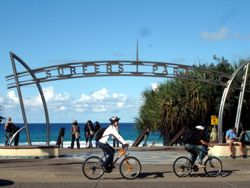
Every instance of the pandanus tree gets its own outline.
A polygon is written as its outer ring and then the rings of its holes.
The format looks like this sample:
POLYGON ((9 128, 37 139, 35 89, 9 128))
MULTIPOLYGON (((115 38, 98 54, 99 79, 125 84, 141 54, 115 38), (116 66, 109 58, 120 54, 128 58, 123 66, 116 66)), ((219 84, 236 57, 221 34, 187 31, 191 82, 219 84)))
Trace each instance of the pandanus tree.
MULTIPOLYGON (((137 127, 141 130, 150 125, 151 131, 160 131, 163 138, 163 143, 166 144, 170 138, 174 135, 183 127, 191 127, 200 124, 209 125, 211 115, 218 114, 220 102, 224 87, 203 83, 197 81, 175 78, 175 79, 164 81, 166 82, 159 84, 156 90, 148 89, 142 93, 143 103, 139 111, 139 115, 135 120, 137 127)), ((235 117, 235 112, 237 108, 239 90, 236 89, 231 91, 226 103, 225 110, 226 117, 224 121, 225 129, 232 127, 235 117)), ((193 71, 192 74, 199 76, 200 72, 198 70, 200 68, 232 74, 240 62, 233 65, 223 58, 219 59, 217 57, 217 65, 212 64, 208 65, 197 65, 197 71, 193 71)), ((243 105, 242 122, 247 125, 247 120, 249 120, 250 98, 249 92, 246 93, 243 105)), ((240 83, 235 83, 236 85, 240 83)))

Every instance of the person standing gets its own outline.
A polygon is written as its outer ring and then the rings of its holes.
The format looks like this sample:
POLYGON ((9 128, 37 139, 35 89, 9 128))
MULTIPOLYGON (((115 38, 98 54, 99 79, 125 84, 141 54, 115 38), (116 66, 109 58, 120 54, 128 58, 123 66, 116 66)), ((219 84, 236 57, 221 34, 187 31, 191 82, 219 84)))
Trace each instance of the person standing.
POLYGON ((210 135, 210 143, 216 143, 218 139, 217 132, 216 128, 214 127, 213 127, 211 132, 210 135))
POLYGON ((72 124, 71 131, 72 135, 71 148, 72 150, 74 147, 74 143, 76 139, 77 144, 77 148, 80 149, 80 144, 79 140, 80 136, 80 128, 77 121, 75 119, 72 124))
POLYGON ((94 133, 94 128, 93 124, 91 120, 88 120, 87 123, 86 123, 84 128, 85 132, 86 148, 91 148, 93 147, 92 142, 93 137, 95 132, 94 133))
MULTIPOLYGON (((95 133, 101 129, 101 126, 99 122, 97 121, 96 120, 94 129, 95 133)), ((98 142, 96 138, 95 141, 95 146, 98 147, 98 142)))
POLYGON ((9 117, 5 125, 5 136, 6 138, 5 142, 5 146, 8 146, 10 143, 9 142, 14 133, 15 126, 13 122, 12 121, 11 117, 9 117))

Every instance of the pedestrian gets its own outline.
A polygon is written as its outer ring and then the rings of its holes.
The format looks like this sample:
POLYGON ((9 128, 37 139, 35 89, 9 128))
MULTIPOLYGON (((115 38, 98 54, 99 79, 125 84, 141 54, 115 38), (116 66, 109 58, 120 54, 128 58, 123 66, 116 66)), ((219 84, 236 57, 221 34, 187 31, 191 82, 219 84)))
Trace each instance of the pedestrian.
POLYGON ((215 127, 213 127, 210 134, 210 143, 216 143, 218 138, 217 133, 217 131, 215 127))
POLYGON ((79 140, 80 136, 80 128, 77 121, 75 119, 72 124, 71 130, 72 138, 71 145, 71 149, 75 148, 74 147, 74 143, 76 140, 77 146, 77 148, 80 149, 80 144, 79 140))
POLYGON ((5 125, 5 135, 6 139, 5 142, 5 146, 8 146, 10 143, 9 142, 12 137, 14 133, 15 127, 14 123, 12 121, 11 117, 9 117, 5 125))
MULTIPOLYGON (((94 129, 95 133, 101 129, 101 126, 99 122, 97 120, 95 123, 94 129)), ((98 142, 96 138, 95 141, 95 146, 98 147, 98 142)))
POLYGON ((94 128, 93 124, 91 120, 88 120, 87 123, 86 123, 84 128, 85 132, 86 148, 91 148, 93 147, 92 142, 93 137, 95 132, 94 133, 94 128))

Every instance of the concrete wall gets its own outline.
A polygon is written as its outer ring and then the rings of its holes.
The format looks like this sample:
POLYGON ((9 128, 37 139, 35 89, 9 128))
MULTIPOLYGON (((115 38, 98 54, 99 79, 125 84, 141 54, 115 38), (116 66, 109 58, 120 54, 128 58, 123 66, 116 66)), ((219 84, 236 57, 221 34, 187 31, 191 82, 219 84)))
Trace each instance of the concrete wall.
MULTIPOLYGON (((225 144, 223 145, 214 145, 214 146, 210 148, 209 153, 210 154, 216 156, 226 157, 230 157, 231 153, 230 152, 229 145, 225 144)), ((237 157, 239 157, 241 155, 240 148, 239 146, 233 146, 233 154, 237 157)), ((244 152, 249 158, 250 154, 250 146, 245 146, 243 152, 244 150, 244 152)))
POLYGON ((27 147, 0 147, 0 158, 42 158, 59 157, 60 155, 60 151, 59 147, 47 147, 29 146, 27 147))

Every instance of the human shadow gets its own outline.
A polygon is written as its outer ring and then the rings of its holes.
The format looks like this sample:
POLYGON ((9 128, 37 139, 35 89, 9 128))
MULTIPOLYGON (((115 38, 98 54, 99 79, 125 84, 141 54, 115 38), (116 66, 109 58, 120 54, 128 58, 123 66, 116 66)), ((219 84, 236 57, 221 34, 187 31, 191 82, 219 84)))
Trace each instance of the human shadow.
POLYGON ((143 179, 144 178, 164 178, 164 173, 170 173, 168 172, 141 172, 138 177, 139 178, 143 179))
MULTIPOLYGON (((240 170, 222 170, 220 175, 217 176, 220 177, 226 177, 231 175, 235 172, 240 170)), ((194 173, 192 174, 191 172, 190 177, 214 177, 212 176, 208 176, 203 172, 199 173, 194 173)))
POLYGON ((0 179, 0 186, 7 186, 15 184, 14 183, 14 182, 10 180, 0 179))

